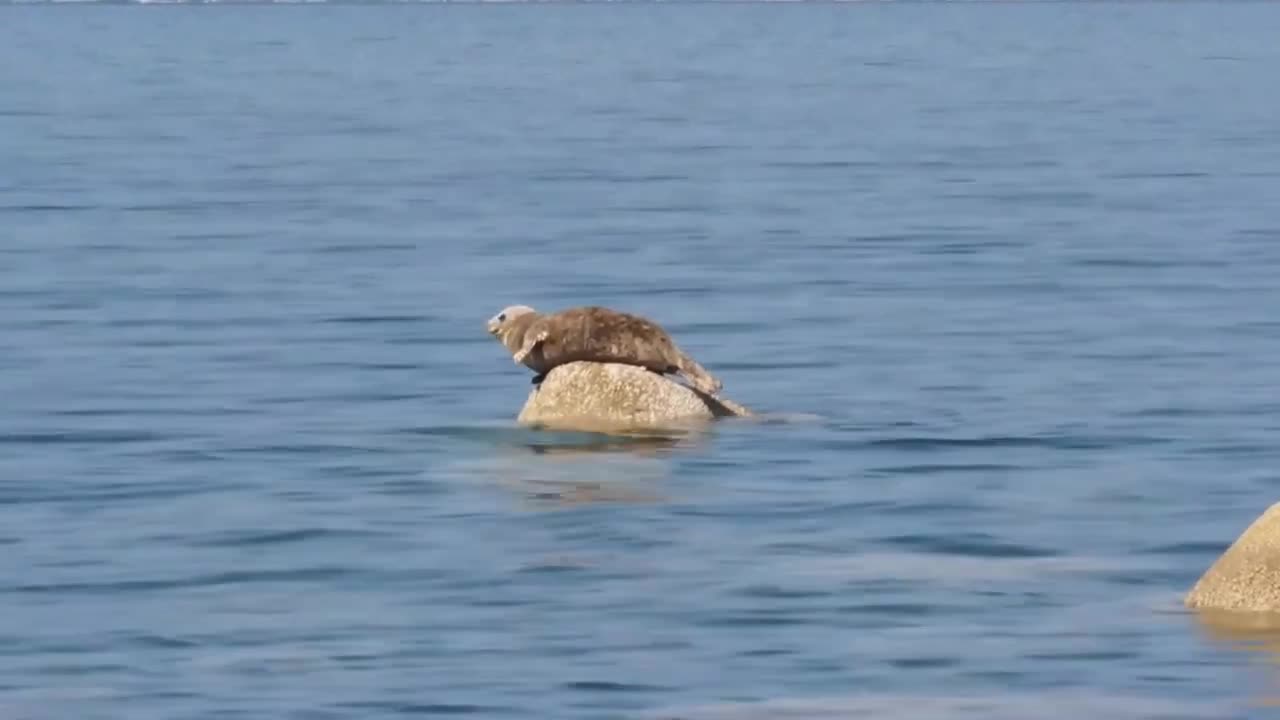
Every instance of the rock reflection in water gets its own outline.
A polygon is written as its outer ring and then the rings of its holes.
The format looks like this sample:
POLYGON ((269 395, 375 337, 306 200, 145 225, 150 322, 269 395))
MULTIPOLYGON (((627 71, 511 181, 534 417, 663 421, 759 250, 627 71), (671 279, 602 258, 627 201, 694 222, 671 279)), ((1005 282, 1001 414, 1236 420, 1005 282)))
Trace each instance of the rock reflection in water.
POLYGON ((1203 637, 1212 645, 1236 653, 1251 654, 1264 669, 1261 680, 1262 688, 1260 695, 1252 700, 1258 705, 1274 707, 1280 706, 1280 613, 1238 611, 1214 609, 1197 609, 1193 613, 1203 637))
POLYGON ((668 456, 698 444, 702 438, 696 433, 682 434, 645 434, 592 436, 572 442, 557 439, 522 443, 500 452, 494 467, 494 478, 502 485, 515 492, 529 505, 563 507, 599 503, 652 503, 666 501, 659 487, 669 476, 671 464, 668 456))

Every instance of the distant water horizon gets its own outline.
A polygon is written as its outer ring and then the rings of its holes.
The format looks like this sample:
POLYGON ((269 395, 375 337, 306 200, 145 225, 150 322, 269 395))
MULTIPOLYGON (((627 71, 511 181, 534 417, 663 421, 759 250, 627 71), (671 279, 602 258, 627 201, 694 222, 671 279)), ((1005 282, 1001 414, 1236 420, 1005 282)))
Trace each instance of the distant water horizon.
POLYGON ((1274 92, 1280 5, 1264 3, 645 3, 479 11, 368 4, 296 10, 0 8, 0 718, 371 718, 442 715, 553 720, 765 718, 1249 718, 1262 716, 1277 684, 1275 645, 1220 634, 1181 606, 1182 593, 1280 492, 1280 93, 1274 92), (721 422, 704 431, 640 441, 517 427, 532 375, 484 331, 486 318, 515 302, 550 309, 597 303, 650 316, 723 383, 725 396, 786 422, 721 422))
POLYGON ((1212 5, 1265 3, 1269 0, 0 0, 0 5, 46 5, 63 4, 130 5, 208 4, 217 5, 311 5, 315 4, 347 6, 416 5, 495 5, 516 4, 549 5, 683 5, 713 4, 734 5, 742 4, 817 5, 901 4, 906 5, 954 5, 977 4, 1048 5, 1063 4, 1104 5, 1110 4, 1129 5, 1137 3, 1148 4, 1208 4, 1212 5))

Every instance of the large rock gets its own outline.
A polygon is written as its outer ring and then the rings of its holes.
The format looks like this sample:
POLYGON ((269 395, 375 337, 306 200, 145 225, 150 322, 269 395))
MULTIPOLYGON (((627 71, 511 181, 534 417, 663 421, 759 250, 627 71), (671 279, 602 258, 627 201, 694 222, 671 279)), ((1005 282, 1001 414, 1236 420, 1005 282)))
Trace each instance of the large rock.
POLYGON ((559 366, 550 371, 541 384, 533 389, 517 419, 517 423, 557 429, 597 432, 616 432, 675 429, 699 425, 721 417, 751 415, 749 410, 724 398, 713 398, 666 377, 632 365, 580 361, 559 366))
POLYGON ((1218 610, 1258 612, 1280 612, 1280 502, 1270 507, 1246 529, 1243 533, 1207 570, 1189 592, 1184 601, 1188 607, 1218 610))

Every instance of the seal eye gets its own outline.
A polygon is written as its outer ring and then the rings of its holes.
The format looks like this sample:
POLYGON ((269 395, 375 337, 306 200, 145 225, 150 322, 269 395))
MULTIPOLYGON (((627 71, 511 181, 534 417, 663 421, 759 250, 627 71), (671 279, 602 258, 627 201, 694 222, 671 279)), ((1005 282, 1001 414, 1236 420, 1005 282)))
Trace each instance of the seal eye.
POLYGON ((497 318, 498 322, 505 322, 506 318, 505 313, 500 313, 497 318))

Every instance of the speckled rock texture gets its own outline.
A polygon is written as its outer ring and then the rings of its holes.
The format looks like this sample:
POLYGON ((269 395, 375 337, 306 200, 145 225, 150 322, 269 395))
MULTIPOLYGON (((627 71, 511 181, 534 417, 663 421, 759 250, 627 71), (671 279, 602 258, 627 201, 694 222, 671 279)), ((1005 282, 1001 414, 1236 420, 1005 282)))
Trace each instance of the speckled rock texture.
POLYGON ((676 381, 633 365, 579 361, 556 367, 531 392, 516 421, 523 425, 592 432, 616 432, 677 429, 703 424, 716 418, 752 415, 749 410, 727 399, 710 397, 676 381))
POLYGON ((1280 503, 1272 505, 1243 532, 1239 537, 1207 570, 1189 592, 1184 601, 1188 607, 1221 610, 1256 612, 1280 612, 1280 503))

